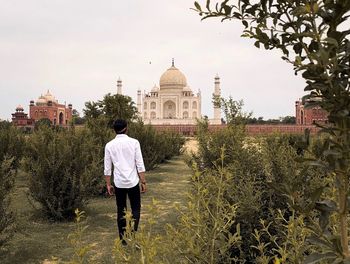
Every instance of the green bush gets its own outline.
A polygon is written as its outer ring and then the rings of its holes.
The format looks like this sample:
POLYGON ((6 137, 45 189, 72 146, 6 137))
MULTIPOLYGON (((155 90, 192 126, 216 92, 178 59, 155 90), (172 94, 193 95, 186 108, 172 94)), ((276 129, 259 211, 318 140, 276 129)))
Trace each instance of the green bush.
POLYGON ((13 127, 11 123, 5 122, 0 122, 0 161, 2 161, 3 160, 5 156, 12 157, 13 159, 13 167, 16 171, 17 170, 24 151, 25 141, 23 133, 19 130, 17 128, 13 127))
MULTIPOLYGON (((288 239, 280 223, 277 219, 280 214, 287 220, 292 214, 293 208, 306 208, 316 201, 311 198, 318 189, 326 184, 326 173, 314 168, 306 170, 306 166, 296 161, 300 156, 295 137, 275 135, 264 138, 252 138, 245 135, 244 127, 238 126, 230 126, 225 129, 211 133, 206 129, 205 124, 200 124, 199 134, 198 132, 199 151, 192 155, 191 161, 199 164, 203 173, 209 170, 215 170, 220 159, 220 149, 225 147, 225 154, 223 158, 224 167, 232 174, 232 178, 229 189, 224 197, 229 203, 238 205, 235 221, 240 225, 240 234, 243 238, 239 249, 234 247, 231 252, 233 257, 253 263, 261 253, 255 249, 261 244, 265 244, 264 251, 264 257, 271 258, 275 256, 278 249, 276 245, 282 245, 288 239), (269 235, 278 238, 278 244, 272 243, 266 235, 262 236, 260 242, 254 237, 255 232, 264 229, 261 220, 269 224, 269 235)), ((233 234, 238 231, 233 225, 231 229, 233 234)), ((210 193, 216 193, 214 184, 210 193)))
POLYGON ((0 122, 0 217, 0 247, 3 245, 12 237, 15 225, 15 216, 10 207, 11 199, 11 192, 14 186, 16 173, 22 156, 25 142, 23 135, 20 131, 7 122, 0 122))
POLYGON ((13 169, 13 165, 14 159, 12 158, 4 157, 0 164, 0 216, 1 214, 0 221, 0 248, 12 237, 15 226, 15 217, 13 213, 10 208, 10 202, 11 202, 10 198, 11 192, 14 186, 15 173, 13 169))
POLYGON ((46 127, 42 127, 32 135, 28 141, 27 156, 25 160, 25 167, 29 175, 29 185, 30 195, 33 199, 41 204, 41 208, 47 217, 57 220, 71 219, 74 215, 74 209, 83 207, 86 203, 90 194, 94 189, 102 177, 99 168, 101 161, 100 157, 96 154, 99 150, 86 130, 76 131, 73 129, 68 130, 64 129, 57 130, 46 127))
POLYGON ((157 165, 165 161, 170 159, 174 156, 179 155, 181 152, 182 147, 185 141, 184 137, 176 133, 168 131, 164 132, 157 132, 153 127, 149 125, 145 125, 141 122, 135 122, 129 124, 128 135, 139 140, 144 161, 146 170, 150 170, 154 169, 157 165))

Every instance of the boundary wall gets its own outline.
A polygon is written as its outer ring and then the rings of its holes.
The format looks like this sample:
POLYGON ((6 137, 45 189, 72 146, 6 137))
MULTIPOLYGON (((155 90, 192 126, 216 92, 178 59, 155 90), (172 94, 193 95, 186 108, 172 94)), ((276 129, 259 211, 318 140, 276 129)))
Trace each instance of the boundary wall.
MULTIPOLYGON (((320 129, 314 125, 294 125, 296 124, 289 125, 283 125, 277 124, 279 125, 263 124, 259 125, 255 124, 246 125, 246 130, 248 134, 252 136, 259 135, 265 135, 277 133, 286 134, 303 134, 306 129, 310 129, 311 134, 316 134, 320 129)), ((182 134, 186 136, 194 136, 197 132, 197 125, 151 125, 158 131, 173 131, 182 134)), ((226 127, 226 125, 209 125, 209 131, 216 131, 222 129, 226 127)))

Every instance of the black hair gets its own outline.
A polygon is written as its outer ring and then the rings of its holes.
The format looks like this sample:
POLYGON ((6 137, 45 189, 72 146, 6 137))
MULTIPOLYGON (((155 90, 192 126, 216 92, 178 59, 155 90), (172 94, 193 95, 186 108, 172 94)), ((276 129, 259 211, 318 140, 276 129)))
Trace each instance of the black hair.
POLYGON ((114 121, 113 128, 117 135, 118 134, 125 134, 127 129, 127 122, 124 120, 122 119, 118 119, 114 121))

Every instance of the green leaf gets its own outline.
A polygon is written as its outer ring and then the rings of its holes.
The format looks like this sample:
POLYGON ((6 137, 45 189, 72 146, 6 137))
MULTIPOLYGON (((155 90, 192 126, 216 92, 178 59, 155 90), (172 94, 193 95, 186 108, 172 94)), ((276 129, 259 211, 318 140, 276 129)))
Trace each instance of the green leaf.
POLYGON ((199 12, 203 12, 202 11, 200 4, 196 1, 195 0, 194 4, 196 8, 199 12))
POLYGON ((328 38, 324 39, 324 41, 331 45, 336 46, 334 47, 338 47, 338 41, 335 39, 330 37, 326 37, 328 38))
POLYGON ((299 42, 297 43, 293 46, 293 51, 294 49, 295 53, 300 55, 302 51, 303 48, 302 43, 299 42))

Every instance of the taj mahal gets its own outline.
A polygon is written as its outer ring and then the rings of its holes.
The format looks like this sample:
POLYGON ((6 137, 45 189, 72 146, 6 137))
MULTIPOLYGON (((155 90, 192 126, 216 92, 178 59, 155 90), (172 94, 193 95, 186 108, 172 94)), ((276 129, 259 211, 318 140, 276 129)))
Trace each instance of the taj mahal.
MULTIPOLYGON (((201 109, 201 91, 194 93, 190 86, 188 85, 186 77, 174 64, 174 60, 172 60, 172 65, 161 76, 159 82, 159 87, 156 85, 148 92, 141 93, 141 89, 137 91, 137 108, 140 116, 145 124, 160 125, 192 125, 196 124, 196 119, 202 118, 201 109)), ((210 124, 221 124, 221 112, 220 107, 213 106, 214 110, 214 118, 209 119, 210 124)), ((213 95, 220 97, 221 93, 220 86, 220 79, 217 74, 215 78, 214 83, 213 95)), ((118 78, 117 85, 117 94, 122 94, 122 81, 118 78)))

